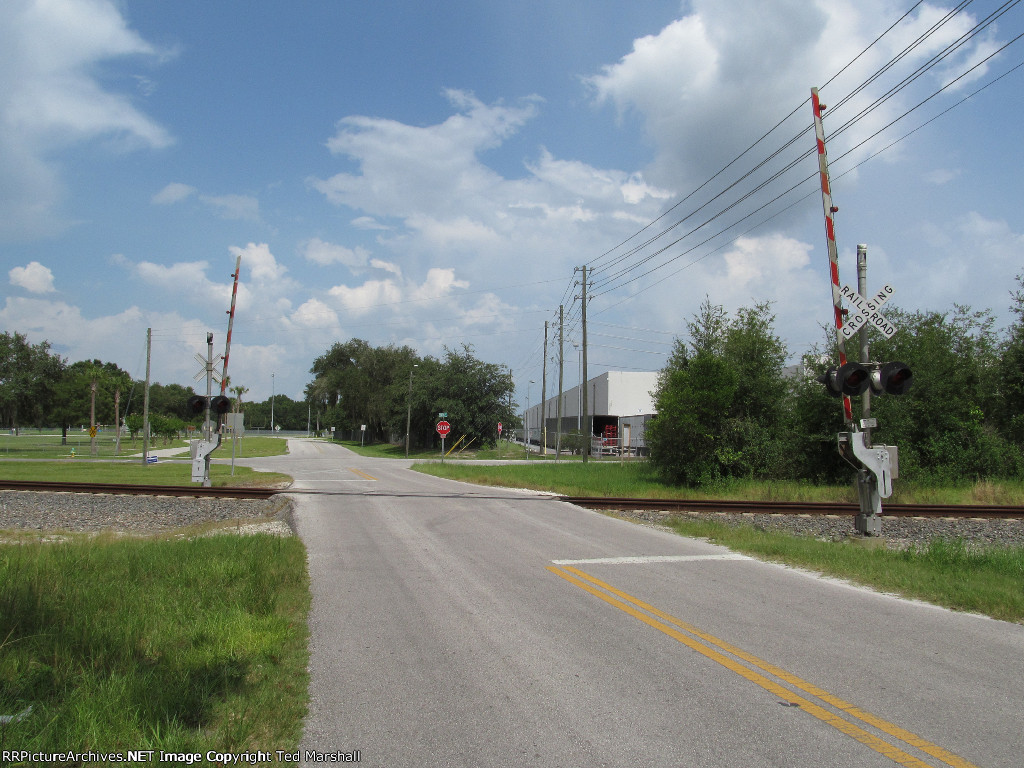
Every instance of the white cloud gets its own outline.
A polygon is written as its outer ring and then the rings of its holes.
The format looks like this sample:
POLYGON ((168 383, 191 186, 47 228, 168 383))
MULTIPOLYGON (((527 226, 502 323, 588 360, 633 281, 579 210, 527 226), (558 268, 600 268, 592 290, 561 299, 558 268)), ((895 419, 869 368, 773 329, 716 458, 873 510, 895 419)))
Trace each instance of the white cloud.
POLYGON ((298 307, 290 316, 291 322, 296 326, 303 328, 321 328, 338 326, 338 316, 334 309, 316 298, 311 298, 298 307))
POLYGON ((301 253, 306 259, 320 265, 325 266, 337 263, 352 268, 364 267, 367 263, 369 254, 364 248, 358 246, 354 249, 324 241, 318 238, 312 238, 300 246, 301 253))
POLYGON ((426 279, 422 285, 412 288, 411 297, 418 300, 436 300, 443 299, 451 294, 454 289, 467 289, 470 285, 468 281, 456 279, 454 269, 434 268, 429 270, 426 279))
POLYGON ((72 144, 100 137, 115 139, 123 145, 162 148, 174 141, 164 128, 135 108, 127 97, 106 90, 94 76, 100 63, 132 56, 158 58, 163 54, 128 27, 114 2, 107 0, 11 0, 0 4, 0 168, 0 235, 20 236, 44 234, 62 226, 55 211, 63 195, 63 182, 50 158, 53 152, 72 144))
POLYGON ((444 219, 458 211, 473 218, 489 209, 488 203, 493 199, 493 187, 501 183, 501 177, 478 161, 479 152, 497 147, 537 113, 532 99, 516 107, 483 104, 470 95, 450 90, 446 95, 458 111, 441 124, 422 127, 376 118, 353 116, 340 120, 338 133, 327 142, 332 153, 350 157, 359 164, 360 174, 340 173, 328 179, 311 179, 310 184, 334 203, 364 211, 372 217, 404 217, 414 216, 444 219))
POLYGON ((152 198, 153 204, 163 205, 174 204, 196 193, 196 188, 182 183, 173 182, 167 185, 152 198))
POLYGON ((252 281, 256 283, 269 284, 277 284, 286 280, 287 267, 279 264, 266 243, 249 243, 244 249, 232 245, 229 250, 233 256, 242 256, 242 268, 250 271, 252 281))
MULTIPOLYGON (((687 179, 686 188, 711 176, 809 95, 809 88, 841 70, 878 35, 879 19, 896 18, 899 10, 888 0, 781 0, 758 4, 709 0, 693 0, 688 13, 656 33, 636 40, 632 51, 588 80, 598 104, 613 103, 620 113, 639 113, 658 153, 649 170, 656 184, 664 179, 687 179)), ((941 71, 936 70, 913 87, 860 120, 856 127, 835 141, 836 156, 889 122, 925 89, 929 92, 991 51, 988 39, 966 45, 941 71)), ((843 94, 899 52, 948 11, 924 3, 910 19, 872 47, 824 93, 843 94)), ((922 64, 975 23, 965 12, 930 36, 906 58, 905 66, 922 64)), ((893 84, 883 78, 838 112, 828 112, 833 122, 847 120, 893 84)), ((811 118, 808 106, 787 132, 787 136, 802 128, 811 118)), ((857 157, 862 157, 876 147, 865 147, 857 157)))
POLYGON ((130 345, 133 332, 139 350, 144 353, 145 327, 141 310, 133 306, 114 315, 95 318, 84 316, 80 308, 61 301, 51 301, 42 299, 9 297, 0 313, 0 326, 17 329, 35 341, 50 340, 60 354, 68 356, 71 361, 86 359, 125 360, 125 346, 130 345))
POLYGON ((362 316, 379 308, 384 305, 395 304, 402 300, 402 290, 393 280, 370 280, 354 288, 342 285, 336 286, 329 290, 329 295, 335 299, 341 308, 355 316, 362 316))
POLYGON ((402 273, 400 267, 393 263, 374 258, 370 262, 371 267, 392 273, 400 277, 402 273))
POLYGON ((207 261, 187 262, 181 262, 166 266, 145 261, 135 265, 136 273, 146 282, 152 285, 161 286, 174 290, 193 291, 197 286, 210 284, 205 274, 210 265, 207 261))
POLYGON ((368 216, 362 216, 356 218, 351 221, 352 226, 358 229, 367 230, 383 230, 385 231, 391 229, 389 226, 382 224, 372 217, 368 216))
POLYGON ((773 234, 761 237, 739 237, 730 249, 726 251, 723 257, 728 282, 746 290, 753 281, 770 280, 774 282, 788 273, 804 268, 810 263, 809 254, 813 246, 779 234, 773 234))
POLYGON ((33 293, 46 293, 54 291, 53 276, 52 271, 37 261, 33 261, 23 267, 15 267, 9 271, 9 278, 12 285, 21 287, 33 293))

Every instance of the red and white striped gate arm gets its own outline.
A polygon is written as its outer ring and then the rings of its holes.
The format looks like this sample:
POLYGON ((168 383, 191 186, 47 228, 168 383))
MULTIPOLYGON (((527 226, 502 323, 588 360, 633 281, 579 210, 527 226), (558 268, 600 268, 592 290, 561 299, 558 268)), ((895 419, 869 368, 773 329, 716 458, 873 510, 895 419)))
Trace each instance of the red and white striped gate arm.
MULTIPOLYGON (((835 325, 836 329, 840 366, 847 362, 844 338, 840 332, 843 326, 843 314, 838 269, 838 255, 834 224, 834 214, 838 209, 833 204, 831 196, 822 115, 822 111, 826 108, 820 102, 817 88, 811 88, 811 96, 818 155, 821 187, 826 229, 827 244, 831 278, 835 325)), ((852 407, 849 396, 843 395, 842 399, 845 422, 853 422, 852 407)))
POLYGON ((228 365, 235 308, 240 268, 241 255, 239 254, 236 260, 236 267, 233 277, 234 279, 230 306, 224 358, 223 362, 221 386, 221 394, 225 395, 228 381, 228 365))

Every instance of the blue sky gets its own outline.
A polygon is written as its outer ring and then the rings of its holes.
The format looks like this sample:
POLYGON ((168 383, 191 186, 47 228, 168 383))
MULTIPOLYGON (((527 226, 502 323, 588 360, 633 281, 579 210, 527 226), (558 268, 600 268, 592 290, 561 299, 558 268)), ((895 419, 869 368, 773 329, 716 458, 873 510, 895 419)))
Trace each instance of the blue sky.
MULTIPOLYGON (((567 306, 566 385, 576 384, 579 301, 575 266, 595 266, 590 314, 591 376, 609 369, 656 370, 705 297, 733 312, 756 301, 773 301, 777 328, 795 358, 822 339, 832 314, 821 200, 814 174, 809 88, 821 86, 832 171, 842 282, 853 282, 856 243, 869 246, 869 288, 894 285, 894 303, 907 310, 991 309, 1005 326, 1015 277, 1024 270, 1021 160, 1022 89, 1024 12, 1015 7, 975 34, 971 33, 999 4, 978 0, 940 24, 952 5, 870 0, 491 2, 233 2, 128 3, 105 0, 9 0, 0 7, 0 328, 47 340, 70 360, 101 358, 143 377, 146 327, 153 327, 153 380, 190 384, 208 330, 222 353, 235 258, 243 257, 229 374, 257 400, 278 392, 300 399, 314 359, 334 342, 359 337, 375 345, 408 344, 425 356, 470 343, 479 358, 512 367, 522 401, 540 397, 543 326, 567 306), (920 77, 852 120, 924 64, 920 77), (963 45, 928 68, 926 63, 963 35, 963 45), (870 78, 920 37, 919 44, 874 80, 870 78), (876 132, 930 96, 929 100, 884 131, 876 132)), ((548 392, 558 383, 550 363, 548 392)))

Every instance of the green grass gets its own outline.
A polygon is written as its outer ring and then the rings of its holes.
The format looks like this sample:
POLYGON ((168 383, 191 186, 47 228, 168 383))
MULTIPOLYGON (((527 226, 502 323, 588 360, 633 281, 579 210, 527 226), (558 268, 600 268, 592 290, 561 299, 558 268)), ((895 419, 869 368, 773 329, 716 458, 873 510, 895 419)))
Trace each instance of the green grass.
MULTIPOLYGON (((5 461, 0 458, 0 479, 23 481, 64 482, 81 482, 152 485, 191 485, 191 464, 187 462, 161 462, 147 466, 139 461, 129 462, 82 462, 77 459, 61 461, 5 461)), ((290 482, 292 477, 280 473, 258 472, 246 467, 236 466, 232 477, 230 464, 212 463, 211 468, 211 482, 212 486, 263 487, 290 482)))
POLYGON ((668 524, 681 535, 704 538, 737 551, 844 579, 873 588, 957 610, 979 613, 1006 621, 1024 622, 1024 547, 972 547, 961 541, 933 540, 927 545, 899 551, 880 546, 865 545, 864 541, 831 542, 761 530, 748 525, 732 526, 712 521, 674 518, 668 524))
MULTIPOLYGON (((134 441, 122 436, 118 453, 113 432, 102 432, 97 435, 96 442, 97 454, 92 456, 89 434, 79 431, 69 432, 65 446, 59 432, 26 430, 17 436, 6 433, 0 434, 0 459, 11 458, 61 459, 70 457, 73 449, 75 459, 85 460, 126 458, 142 454, 142 441, 139 437, 134 441)), ((272 437, 250 436, 239 439, 235 446, 235 458, 249 458, 282 455, 287 453, 287 439, 272 437)), ((185 439, 165 442, 163 438, 154 438, 149 447, 151 451, 177 448, 181 457, 189 458, 189 443, 185 439)), ((232 440, 226 436, 212 456, 216 458, 230 459, 232 454, 232 440)))
MULTIPOLYGON (((191 464, 186 461, 171 461, 159 458, 157 464, 145 465, 140 459, 112 458, 112 454, 101 460, 89 460, 88 453, 68 459, 66 448, 58 461, 5 461, 5 458, 15 458, 14 453, 0 452, 0 479, 26 481, 82 482, 169 485, 191 485, 191 464)), ((211 483, 215 486, 263 487, 291 482, 292 478, 280 473, 256 472, 246 467, 236 465, 232 476, 230 464, 232 446, 230 440, 225 440, 212 455, 216 461, 211 464, 211 483)), ((283 455, 287 453, 287 441, 281 438, 269 437, 249 437, 241 439, 235 449, 235 459, 283 455)), ((35 454, 23 449, 21 458, 44 458, 53 452, 43 449, 35 454)), ((23 435, 16 438, 7 435, 7 443, 21 441, 22 445, 34 439, 23 435)), ((41 440, 61 440, 58 435, 42 436, 41 440)), ((189 448, 186 442, 182 449, 182 454, 187 460, 189 448)), ((154 449, 163 447, 158 443, 154 449)))
POLYGON ((819 487, 794 483, 738 483, 702 489, 685 489, 662 482, 654 475, 646 462, 590 461, 585 464, 578 461, 538 461, 529 464, 491 465, 445 462, 414 465, 415 470, 429 474, 486 485, 527 488, 574 496, 593 496, 655 498, 731 498, 755 500, 792 499, 825 501, 855 499, 852 488, 828 486, 819 487))
MULTIPOLYGON (((591 461, 586 464, 576 461, 539 461, 528 464, 488 465, 449 461, 413 465, 415 470, 437 476, 485 485, 526 488, 573 496, 595 496, 649 498, 711 499, 753 501, 857 502, 853 483, 846 485, 821 485, 792 481, 730 481, 699 488, 689 488, 671 485, 659 480, 646 461, 591 461)), ((952 486, 919 485, 896 481, 891 503, 986 504, 1024 505, 1024 481, 983 481, 952 486)))
MULTIPOLYGON (((62 438, 59 431, 22 430, 20 435, 15 436, 5 432, 0 435, 0 458, 64 458, 70 456, 73 449, 76 458, 92 459, 89 433, 78 430, 69 430, 66 444, 62 444, 62 438)), ((139 437, 133 442, 126 436, 121 436, 119 453, 115 453, 116 447, 115 435, 111 430, 98 433, 96 440, 97 453, 95 458, 108 459, 118 457, 126 457, 142 452, 142 441, 139 437)), ((189 447, 187 442, 182 439, 165 445, 162 438, 156 438, 150 449, 176 447, 187 454, 189 447)))
POLYGON ((187 540, 82 539, 60 544, 23 543, 0 546, 0 715, 32 710, 25 719, 0 727, 0 748, 39 751, 148 749, 195 752, 293 748, 298 743, 307 700, 307 612, 310 599, 303 546, 297 538, 223 535, 187 540))

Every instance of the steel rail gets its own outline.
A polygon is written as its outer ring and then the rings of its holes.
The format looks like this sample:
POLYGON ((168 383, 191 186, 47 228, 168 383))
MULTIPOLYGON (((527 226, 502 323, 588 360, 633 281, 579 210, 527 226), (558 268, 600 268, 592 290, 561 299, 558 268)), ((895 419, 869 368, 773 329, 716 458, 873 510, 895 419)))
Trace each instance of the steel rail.
MULTIPOLYGON (((826 515, 853 516, 859 513, 858 505, 850 503, 712 500, 555 496, 557 500, 592 509, 609 510, 647 510, 677 512, 712 512, 791 515, 826 515)), ((279 493, 301 493, 313 495, 326 492, 314 490, 293 490, 286 488, 176 486, 0 480, 0 490, 192 497, 267 499, 279 493)), ((883 507, 883 515, 895 517, 980 518, 1024 519, 1024 507, 991 505, 942 505, 888 504, 883 507)))
MULTIPOLYGON (((851 503, 789 502, 658 499, 583 497, 562 496, 560 500, 588 508, 606 510, 652 510, 676 512, 710 512, 797 515, 825 515, 854 516, 859 513, 859 505, 851 503)), ((1024 519, 1024 507, 989 505, 950 505, 886 504, 883 508, 883 515, 895 517, 970 518, 1024 519)))
POLYGON ((282 489, 251 487, 219 487, 140 485, 97 483, 53 482, 0 480, 0 490, 83 493, 126 495, 229 498, 254 499, 267 499, 280 492, 282 489))

